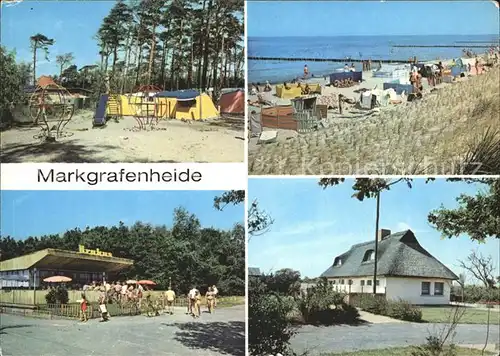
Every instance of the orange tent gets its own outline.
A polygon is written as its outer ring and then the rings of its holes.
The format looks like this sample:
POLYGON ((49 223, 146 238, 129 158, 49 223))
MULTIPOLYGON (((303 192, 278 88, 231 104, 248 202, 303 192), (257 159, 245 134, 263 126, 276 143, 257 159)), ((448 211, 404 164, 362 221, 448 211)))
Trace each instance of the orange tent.
POLYGON ((219 101, 220 113, 225 114, 244 114, 245 102, 244 104, 245 94, 242 89, 237 89, 237 90, 229 92, 222 94, 219 101))
POLYGON ((57 85, 51 77, 47 76, 41 76, 38 80, 37 85, 42 88, 52 85, 57 86, 57 85))

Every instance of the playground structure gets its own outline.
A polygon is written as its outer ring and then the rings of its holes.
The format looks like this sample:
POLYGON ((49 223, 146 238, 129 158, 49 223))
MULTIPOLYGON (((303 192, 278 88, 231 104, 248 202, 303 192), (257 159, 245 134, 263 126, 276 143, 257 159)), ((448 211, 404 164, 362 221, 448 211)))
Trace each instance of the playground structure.
POLYGON ((33 121, 33 124, 41 126, 42 132, 35 137, 44 139, 47 141, 53 141, 64 136, 68 136, 68 134, 64 134, 64 129, 73 116, 74 112, 74 104, 70 93, 63 87, 56 84, 50 77, 41 77, 38 82, 37 86, 30 98, 28 103, 30 115, 33 121))
POLYGON ((155 99, 155 94, 161 91, 161 88, 150 85, 146 85, 138 88, 134 94, 126 95, 129 107, 131 108, 132 114, 138 125, 135 129, 141 130, 154 129, 158 123, 159 115, 164 104, 160 101, 155 99))

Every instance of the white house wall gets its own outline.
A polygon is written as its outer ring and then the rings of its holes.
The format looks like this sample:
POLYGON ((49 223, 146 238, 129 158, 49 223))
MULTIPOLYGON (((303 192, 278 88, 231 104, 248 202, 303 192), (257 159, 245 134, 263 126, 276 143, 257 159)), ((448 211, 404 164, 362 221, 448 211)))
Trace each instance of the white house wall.
MULTIPOLYGON (((371 280, 373 284, 373 276, 366 276, 364 277, 336 278, 328 278, 329 283, 331 283, 335 290, 339 292, 352 293, 373 293, 373 285, 367 285, 367 281, 371 280), (360 285, 362 280, 364 280, 364 286, 360 285), (349 280, 352 280, 352 284, 349 286, 349 280), (344 280, 344 284, 341 284, 342 280, 344 280)), ((386 277, 381 277, 376 279, 380 280, 379 281, 379 286, 377 286, 377 293, 385 293, 386 285, 386 277)))
POLYGON ((387 299, 396 299, 401 298, 413 304, 426 305, 440 305, 449 304, 450 300, 451 281, 441 279, 419 278, 404 278, 388 277, 386 280, 386 295, 387 299), (421 295, 421 282, 430 282, 430 295, 421 295), (440 282, 444 283, 443 295, 434 295, 435 287, 434 282, 440 282))

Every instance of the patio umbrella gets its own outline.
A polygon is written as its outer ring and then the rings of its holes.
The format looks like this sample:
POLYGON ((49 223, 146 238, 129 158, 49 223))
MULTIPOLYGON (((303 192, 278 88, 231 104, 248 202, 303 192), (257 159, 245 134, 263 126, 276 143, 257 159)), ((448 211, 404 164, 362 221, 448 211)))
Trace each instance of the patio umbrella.
POLYGON ((156 284, 156 283, 150 280, 141 280, 137 282, 138 284, 145 285, 155 286, 156 284))
POLYGON ((43 280, 45 282, 54 283, 58 283, 71 282, 72 280, 71 278, 63 276, 50 276, 52 277, 48 277, 43 280))
POLYGON ((128 280, 127 279, 126 284, 137 284, 137 281, 135 280, 128 280))

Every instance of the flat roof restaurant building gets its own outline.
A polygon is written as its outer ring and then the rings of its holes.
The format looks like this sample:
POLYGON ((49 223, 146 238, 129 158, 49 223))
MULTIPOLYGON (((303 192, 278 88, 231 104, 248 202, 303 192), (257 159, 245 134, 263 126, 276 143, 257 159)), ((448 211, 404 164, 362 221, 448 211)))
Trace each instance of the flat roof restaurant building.
POLYGON ((0 262, 0 284, 3 289, 16 288, 39 288, 42 284, 45 278, 56 275, 61 275, 72 278, 71 284, 83 285, 92 283, 93 281, 102 283, 105 280, 111 280, 116 277, 118 273, 132 266, 134 261, 129 259, 113 257, 111 253, 97 250, 86 249, 84 245, 80 245, 78 251, 72 251, 56 249, 46 249, 22 256, 0 262))

